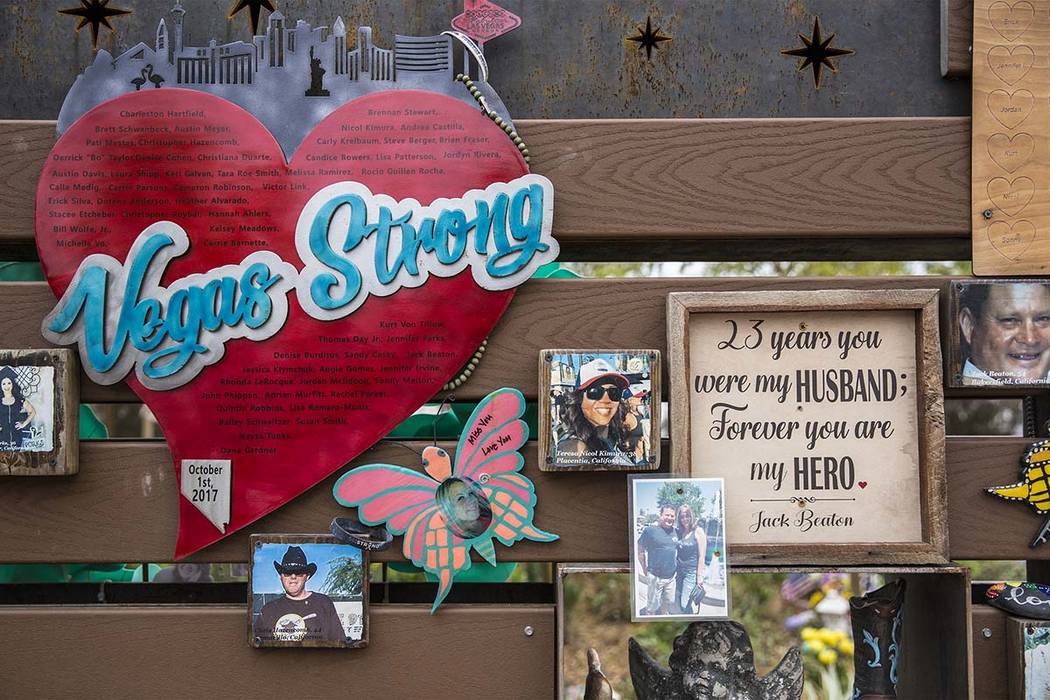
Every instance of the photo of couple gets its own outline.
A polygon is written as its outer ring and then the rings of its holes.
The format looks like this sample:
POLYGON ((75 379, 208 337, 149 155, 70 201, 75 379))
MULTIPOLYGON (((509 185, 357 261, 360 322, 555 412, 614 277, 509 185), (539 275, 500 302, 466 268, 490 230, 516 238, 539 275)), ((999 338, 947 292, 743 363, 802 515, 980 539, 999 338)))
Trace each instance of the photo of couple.
POLYGON ((706 619, 727 617, 729 613, 728 585, 724 533, 723 479, 672 479, 638 476, 631 478, 631 495, 632 611, 634 620, 661 618, 706 619))
POLYGON ((953 304, 956 325, 952 350, 954 386, 1047 385, 1050 381, 1050 285, 1041 282, 983 281, 953 282, 953 304))
POLYGON ((656 371, 659 355, 654 351, 548 351, 541 352, 541 373, 545 386, 541 388, 542 414, 550 417, 548 423, 542 426, 541 448, 547 455, 545 469, 636 469, 653 470, 657 468, 660 442, 659 421, 658 375, 656 371))

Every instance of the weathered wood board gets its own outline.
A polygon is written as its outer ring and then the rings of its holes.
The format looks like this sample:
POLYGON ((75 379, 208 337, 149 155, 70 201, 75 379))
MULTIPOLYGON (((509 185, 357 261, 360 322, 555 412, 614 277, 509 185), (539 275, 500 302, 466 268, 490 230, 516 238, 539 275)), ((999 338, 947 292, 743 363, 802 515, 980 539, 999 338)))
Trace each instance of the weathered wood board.
POLYGON ((972 606, 972 628, 971 632, 973 660, 975 697, 981 700, 1006 700, 1008 696, 1008 680, 1006 626, 1008 615, 1004 612, 988 605, 976 604, 972 606))
POLYGON ((1044 0, 1020 0, 1010 3, 999 0, 974 0, 973 70, 972 197, 973 270, 976 275, 1050 275, 1050 138, 1043 127, 1050 118, 1050 4, 1044 0))
POLYGON ((371 611, 372 634, 370 647, 351 651, 332 649, 252 649, 244 642, 244 607, 168 606, 19 606, 0 609, 0 624, 20 641, 0 657, 0 677, 5 678, 3 697, 155 697, 159 694, 168 697, 259 697, 267 689, 293 690, 298 697, 420 697, 455 700, 462 698, 553 698, 555 623, 553 606, 444 606, 438 615, 430 615, 429 606, 377 605, 371 611), (61 659, 61 672, 40 672, 45 659, 61 659), (486 665, 496 651, 498 659, 486 665))
POLYGON ((954 79, 967 78, 971 75, 971 44, 973 25, 973 0, 940 0, 940 53, 941 73, 944 78, 954 79))
MULTIPOLYGON (((558 196, 553 227, 565 260, 752 259, 758 260, 813 259, 940 260, 966 257, 968 230, 969 119, 950 117, 894 119, 746 120, 519 120, 515 124, 533 154, 531 169, 553 181, 558 196), (726 246, 729 238, 748 245, 726 246)), ((37 180, 55 140, 54 122, 0 121, 0 248, 33 256, 33 203, 37 180)))
MULTIPOLYGON (((170 561, 173 552, 178 501, 170 454, 163 442, 83 442, 81 472, 76 478, 59 480, 21 479, 5 481, 0 519, 0 562, 63 562, 170 561)), ((951 559, 1050 559, 1050 548, 1028 549, 1028 535, 1042 521, 1030 510, 988 495, 983 490, 986 485, 1016 480, 1018 459, 1030 441, 1023 438, 948 438, 947 442, 948 528, 951 559)), ((622 473, 552 474, 538 470, 535 441, 523 450, 527 461, 523 473, 535 482, 537 495, 536 525, 561 536, 555 543, 519 542, 509 554, 514 561, 627 561, 627 481, 622 473)), ((352 514, 335 506, 331 493, 335 475, 286 506, 258 521, 251 529, 255 533, 325 532, 335 514, 352 514)), ((240 532, 194 555, 193 561, 246 562, 248 533, 240 532)), ((354 465, 403 459, 404 447, 382 444, 355 461, 354 465)), ((768 564, 760 551, 749 556, 734 549, 733 564, 768 564)), ((373 561, 403 561, 399 546, 374 554, 373 561)), ((875 559, 868 548, 857 552, 862 563, 875 559)), ((892 564, 892 556, 878 557, 892 564)))
MULTIPOLYGON (((535 357, 542 347, 564 347, 574 343, 581 347, 617 344, 621 347, 651 347, 666 355, 665 325, 666 295, 671 292, 692 291, 739 291, 757 289, 774 290, 939 288, 945 315, 950 277, 815 278, 781 278, 714 277, 670 279, 654 278, 575 280, 533 280, 520 287, 511 306, 490 337, 487 352, 468 382, 456 390, 458 400, 476 400, 503 386, 515 386, 532 399, 538 386, 535 357), (609 314, 609 308, 617 308, 619 313, 609 314)), ((41 321, 56 303, 46 283, 0 283, 0 321, 7 347, 39 348, 41 321)), ((109 386, 97 385, 81 373, 81 398, 86 403, 140 402, 124 382, 109 386)), ((1020 396, 1024 390, 1005 386, 992 389, 956 388, 948 392, 949 397, 983 395, 1020 396)), ((941 326, 947 335, 952 325, 944 314, 941 326)), ((949 348, 950 336, 944 335, 941 346, 949 348)))

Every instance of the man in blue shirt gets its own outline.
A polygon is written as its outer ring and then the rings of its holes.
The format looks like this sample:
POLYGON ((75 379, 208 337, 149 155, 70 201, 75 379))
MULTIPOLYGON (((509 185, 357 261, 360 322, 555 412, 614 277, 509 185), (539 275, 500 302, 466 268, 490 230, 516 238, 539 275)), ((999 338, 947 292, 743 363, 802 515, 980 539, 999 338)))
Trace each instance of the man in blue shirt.
POLYGON ((638 541, 638 563, 641 575, 641 582, 647 585, 646 605, 640 613, 644 615, 664 615, 671 614, 677 563, 677 550, 678 540, 674 526, 675 522, 675 507, 666 504, 659 507, 659 518, 657 524, 645 528, 638 541))

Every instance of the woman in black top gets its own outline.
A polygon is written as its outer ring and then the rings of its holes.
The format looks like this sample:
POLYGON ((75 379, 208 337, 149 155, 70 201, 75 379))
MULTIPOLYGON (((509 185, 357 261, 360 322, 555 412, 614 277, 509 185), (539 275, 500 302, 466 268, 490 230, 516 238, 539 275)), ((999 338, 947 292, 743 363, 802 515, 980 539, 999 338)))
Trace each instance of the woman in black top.
POLYGON ((20 450, 28 433, 27 429, 37 413, 31 403, 25 399, 21 388, 18 383, 16 373, 9 367, 4 367, 0 372, 0 448, 11 450, 20 450))
POLYGON ((676 523, 678 546, 675 600, 682 614, 693 614, 697 612, 697 607, 691 599, 695 588, 701 587, 705 577, 706 566, 705 562, 707 541, 705 533, 697 527, 697 522, 690 505, 684 504, 678 507, 676 515, 676 523))

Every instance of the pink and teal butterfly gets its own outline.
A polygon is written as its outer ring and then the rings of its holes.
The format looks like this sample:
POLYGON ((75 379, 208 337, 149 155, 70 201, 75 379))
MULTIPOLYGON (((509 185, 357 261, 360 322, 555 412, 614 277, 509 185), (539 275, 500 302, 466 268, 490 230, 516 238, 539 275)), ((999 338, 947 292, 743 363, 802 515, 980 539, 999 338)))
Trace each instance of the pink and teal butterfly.
POLYGON ((475 408, 458 443, 454 468, 447 451, 435 445, 424 448, 422 459, 424 473, 404 467, 386 464, 372 464, 353 469, 339 479, 332 490, 336 499, 342 506, 357 507, 359 520, 373 527, 385 523, 394 535, 404 534, 403 553, 410 561, 436 576, 440 585, 431 612, 439 606, 450 590, 455 576, 471 567, 470 548, 492 565, 497 564, 493 539, 507 546, 524 538, 542 542, 555 541, 559 536, 537 529, 533 524, 536 497, 533 482, 519 473, 525 461, 520 452, 528 437, 528 425, 521 419, 526 405, 523 395, 515 389, 503 388, 490 394, 475 408))

